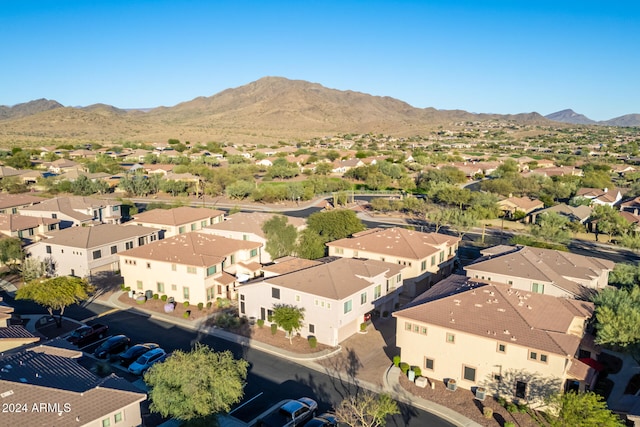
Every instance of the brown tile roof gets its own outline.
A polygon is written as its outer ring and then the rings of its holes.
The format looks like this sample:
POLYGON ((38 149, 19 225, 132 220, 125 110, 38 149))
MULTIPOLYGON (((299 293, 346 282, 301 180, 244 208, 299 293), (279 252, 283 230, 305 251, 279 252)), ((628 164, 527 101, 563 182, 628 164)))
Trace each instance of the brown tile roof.
MULTIPOLYGON (((208 230, 241 232, 253 234, 264 238, 265 236, 262 230, 263 224, 274 217, 279 214, 259 212, 246 213, 244 212, 239 212, 228 216, 225 221, 205 227, 208 230)), ((305 225, 306 219, 287 216, 285 216, 289 224, 293 225, 297 229, 305 225)))
POLYGON ((499 205, 510 204, 528 213, 530 211, 534 209, 544 207, 544 203, 537 199, 533 199, 526 197, 510 197, 506 199, 499 201, 499 205))
POLYGON ((402 272, 404 267, 399 265, 375 260, 367 260, 347 258, 338 258, 332 261, 290 273, 265 279, 264 282, 274 285, 296 290, 334 300, 341 300, 371 285, 372 281, 368 279, 384 273, 385 277, 392 277, 402 272))
POLYGON ((216 217, 224 215, 224 212, 219 210, 204 208, 197 208, 184 206, 176 208, 164 210, 165 209, 156 209, 135 215, 134 220, 136 222, 164 225, 175 226, 216 217))
POLYGON ((0 214, 0 230, 4 230, 16 232, 17 231, 33 228, 37 228, 40 224, 47 225, 60 223, 59 219, 35 217, 13 214, 0 214))
POLYGON ((64 246, 87 249, 105 245, 123 240, 132 239, 158 232, 158 230, 146 227, 138 226, 134 227, 114 224, 98 224, 100 225, 85 227, 73 227, 47 233, 48 239, 42 240, 48 244, 54 244, 64 246))
POLYGON ((11 325, 13 326, 0 327, 0 340, 6 340, 17 339, 21 341, 28 339, 32 339, 32 342, 36 342, 41 339, 37 336, 36 336, 31 333, 21 325, 11 325))
POLYGON ((120 202, 114 201, 107 201, 89 197, 71 196, 67 197, 60 197, 52 199, 48 199, 37 204, 24 209, 22 210, 37 211, 49 211, 60 212, 81 221, 87 220, 91 220, 93 217, 78 211, 85 211, 89 209, 100 208, 111 206, 120 205, 120 202))
POLYGON ((437 233, 426 233, 394 227, 386 229, 376 229, 371 232, 362 234, 354 235, 354 237, 342 239, 327 243, 329 247, 339 247, 376 253, 410 259, 421 260, 440 251, 437 246, 445 244, 449 246, 453 245, 459 242, 460 238, 437 233))
POLYGON ((8 208, 28 205, 32 204, 39 203, 47 199, 41 197, 37 197, 26 194, 12 194, 0 193, 0 209, 4 209, 8 208))
POLYGON ((128 257, 206 267, 221 263, 226 257, 241 250, 258 249, 262 244, 255 242, 231 239, 202 233, 191 232, 158 241, 120 253, 120 257, 128 257))
POLYGON ((276 260, 274 264, 263 266, 263 271, 276 275, 279 275, 293 272, 322 264, 321 262, 317 261, 294 257, 286 257, 286 259, 280 259, 276 260))
POLYGON ((593 312, 593 303, 513 290, 505 284, 487 284, 482 286, 405 309, 394 313, 395 317, 417 321, 495 340, 510 342, 517 345, 570 357, 574 355, 582 337, 567 334, 575 317, 590 318, 593 312))

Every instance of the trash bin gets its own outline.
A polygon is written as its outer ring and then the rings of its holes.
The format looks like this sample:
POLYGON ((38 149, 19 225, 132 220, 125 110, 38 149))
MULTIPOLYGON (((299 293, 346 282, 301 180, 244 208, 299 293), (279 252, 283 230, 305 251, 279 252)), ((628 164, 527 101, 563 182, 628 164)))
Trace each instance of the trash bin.
POLYGON ((149 300, 153 298, 153 292, 152 290, 149 290, 145 291, 145 297, 148 301, 149 300))

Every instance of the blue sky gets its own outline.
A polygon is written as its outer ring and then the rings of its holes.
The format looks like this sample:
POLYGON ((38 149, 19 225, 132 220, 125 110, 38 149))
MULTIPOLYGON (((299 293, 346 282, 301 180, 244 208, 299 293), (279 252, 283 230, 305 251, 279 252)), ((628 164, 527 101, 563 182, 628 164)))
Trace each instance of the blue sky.
POLYGON ((102 102, 122 108, 169 106, 201 96, 210 96, 228 88, 241 86, 265 76, 279 76, 319 83, 326 87, 393 97, 420 108, 457 109, 486 113, 554 112, 568 107, 598 121, 640 111, 640 1, 564 1, 560 0, 430 1, 277 1, 59 0, 0 0, 0 105, 11 105, 39 98, 54 99, 65 105, 76 106, 102 102))

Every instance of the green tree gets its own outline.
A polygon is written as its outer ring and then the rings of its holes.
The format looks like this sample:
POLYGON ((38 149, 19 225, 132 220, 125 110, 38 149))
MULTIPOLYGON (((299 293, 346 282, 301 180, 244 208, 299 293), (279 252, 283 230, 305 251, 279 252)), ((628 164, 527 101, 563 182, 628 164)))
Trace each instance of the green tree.
POLYGON ((375 191, 380 190, 386 189, 391 183, 391 178, 384 174, 380 172, 372 172, 374 173, 369 173, 365 181, 365 185, 370 189, 375 191))
POLYGON ((549 399, 550 406, 554 407, 557 413, 557 417, 551 419, 549 424, 553 427, 622 427, 625 425, 618 416, 609 410, 603 397, 593 392, 577 393, 574 390, 569 392, 555 395, 549 399))
POLYGON ((243 180, 239 180, 235 182, 226 186, 225 192, 230 198, 237 199, 243 199, 249 196, 253 192, 255 188, 255 184, 251 182, 243 180))
POLYGON ((293 333, 298 331, 302 328, 304 317, 304 307, 299 308, 293 305, 285 304, 274 304, 273 309, 272 321, 278 325, 278 326, 287 332, 290 340, 290 344, 292 344, 293 333))
POLYGON ((314 173, 317 175, 327 175, 331 173, 334 166, 330 163, 324 162, 322 162, 315 165, 314 173))
POLYGON ((262 224, 262 230, 264 233, 267 240, 266 242, 265 249, 270 255, 272 259, 276 259, 286 255, 290 255, 294 253, 298 236, 296 228, 292 225, 288 223, 288 218, 282 215, 277 215, 262 224))
POLYGON ((353 210, 337 209, 325 212, 317 212, 310 215, 307 221, 307 226, 319 235, 324 243, 348 237, 354 233, 365 230, 364 225, 353 210))
POLYGON ((296 248, 297 256, 307 259, 317 259, 325 256, 326 250, 325 243, 317 231, 306 227, 300 234, 298 244, 296 248))
POLYGON ((71 182, 71 191, 74 195, 85 196, 90 195, 94 193, 91 180, 85 175, 80 175, 77 179, 71 182))
POLYGON ((629 289, 605 288, 592 299, 595 305, 596 331, 596 343, 603 345, 607 345, 628 353, 638 360, 640 353, 640 318, 640 286, 634 286, 629 289))
POLYGON ((24 256, 22 249, 22 243, 20 239, 16 238, 0 238, 0 264, 6 265, 10 270, 15 272, 19 267, 20 262, 23 260, 24 256))
POLYGON ((626 234, 630 228, 629 222, 623 218, 619 211, 612 207, 607 205, 596 205, 593 210, 590 217, 591 221, 596 224, 596 230, 600 233, 607 234, 610 241, 613 235, 619 235, 626 234))
POLYGON ((446 211, 446 220, 453 230, 455 230, 461 240, 467 232, 477 225, 477 218, 474 212, 469 210, 455 209, 449 209, 446 211))
POLYGON ((618 287, 630 288, 640 283, 640 266, 627 263, 617 263, 609 275, 609 284, 618 287))
POLYGON ((531 234, 534 236, 549 242, 563 243, 567 242, 571 238, 571 234, 569 226, 569 221, 566 217, 555 212, 546 212, 537 216, 536 223, 532 225, 531 234))
POLYGON ((67 306, 80 303, 88 298, 93 289, 86 279, 70 276, 59 276, 61 277, 43 278, 36 279, 28 283, 19 289, 16 294, 16 300, 20 299, 31 300, 42 306, 44 306, 53 318, 55 310, 59 312, 56 321, 58 327, 62 327, 62 317, 67 306))
POLYGON ((21 265, 21 270, 22 278, 23 282, 27 283, 45 276, 47 272, 45 263, 34 257, 31 257, 24 260, 21 265))
POLYGON ((345 424, 350 427, 384 427, 388 416, 400 413, 397 403, 393 400, 389 394, 384 393, 378 395, 368 391, 363 391, 349 396, 342 400, 336 410, 336 415, 340 422, 345 424))
POLYGON ((230 351, 216 352, 206 345, 196 344, 195 348, 188 353, 178 349, 163 363, 156 364, 149 369, 144 376, 145 383, 150 387, 149 396, 151 401, 150 410, 159 413, 165 417, 172 417, 184 421, 201 419, 214 414, 219 414, 228 412, 234 404, 239 403, 244 394, 244 387, 249 363, 242 359, 235 359, 230 351))

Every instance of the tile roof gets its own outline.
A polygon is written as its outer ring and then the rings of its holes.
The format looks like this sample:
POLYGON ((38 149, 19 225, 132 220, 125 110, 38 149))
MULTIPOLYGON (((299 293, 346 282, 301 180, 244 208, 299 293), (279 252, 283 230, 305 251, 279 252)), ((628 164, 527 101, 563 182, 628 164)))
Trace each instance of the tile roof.
POLYGON ((48 244, 52 244, 85 249, 97 247, 124 240, 136 238, 158 232, 158 230, 146 227, 138 226, 134 227, 115 224, 98 224, 98 225, 86 227, 73 227, 47 233, 48 238, 42 241, 48 244))
POLYGON ((129 257, 198 266, 207 267, 220 263, 228 256, 242 250, 248 250, 260 248, 262 243, 231 239, 203 233, 190 232, 154 242, 119 253, 121 257, 129 257))
POLYGON ((293 272, 322 264, 321 262, 317 261, 294 257, 286 257, 286 259, 277 259, 274 263, 269 265, 263 266, 263 271, 270 273, 273 275, 279 275, 293 272))
POLYGON ((36 228, 40 225, 50 225, 60 223, 59 219, 35 217, 13 214, 0 214, 0 230, 14 231, 24 230, 32 228, 36 228))
POLYGON ((50 212, 48 211, 60 212, 73 218, 82 221, 90 220, 94 217, 81 212, 96 208, 102 208, 109 206, 120 205, 120 203, 115 201, 106 201, 90 197, 70 196, 68 197, 60 197, 52 199, 48 199, 37 204, 24 209, 22 210, 35 211, 41 211, 50 212))
POLYGON ((197 208, 184 206, 171 209, 156 209, 148 211, 135 215, 133 222, 175 226, 225 215, 223 211, 205 208, 197 208))
POLYGON ((430 301, 395 312, 393 316, 439 326, 453 331, 457 331, 501 341, 512 342, 513 344, 570 357, 574 356, 582 337, 568 334, 575 317, 587 319, 592 316, 594 308, 592 303, 515 290, 506 285, 498 284, 487 284, 452 295, 430 301))
POLYGON ((3 209, 39 203, 48 199, 40 197, 36 197, 28 194, 16 194, 0 193, 0 209, 3 209))
POLYGON ((525 197, 510 197, 506 199, 502 200, 498 202, 499 205, 510 204, 527 212, 534 209, 543 207, 544 203, 537 199, 532 199, 528 197, 524 196, 525 197))
MULTIPOLYGON (((264 232, 262 230, 263 224, 274 217, 279 214, 259 212, 246 213, 244 212, 239 212, 228 216, 225 221, 205 227, 205 230, 242 232, 256 235, 260 237, 265 238, 264 232)), ((298 229, 306 224, 306 219, 300 218, 285 216, 289 224, 293 225, 297 229, 298 229)))
POLYGON ((405 268, 399 265, 380 261, 349 258, 336 258, 332 261, 286 274, 265 279, 263 282, 335 300, 341 300, 359 291, 372 285, 371 278, 383 274, 387 277, 392 277, 402 272, 405 268))
POLYGON ((16 339, 20 340, 31 339, 35 342, 40 340, 40 338, 34 335, 21 325, 11 325, 13 326, 0 327, 0 340, 7 340, 16 339))
POLYGON ((340 247, 400 257, 410 259, 421 260, 440 251, 439 246, 445 244, 449 246, 456 244, 461 240, 457 237, 436 233, 426 233, 395 227, 392 228, 368 230, 362 233, 356 234, 350 238, 341 239, 327 243, 327 246, 340 247))

